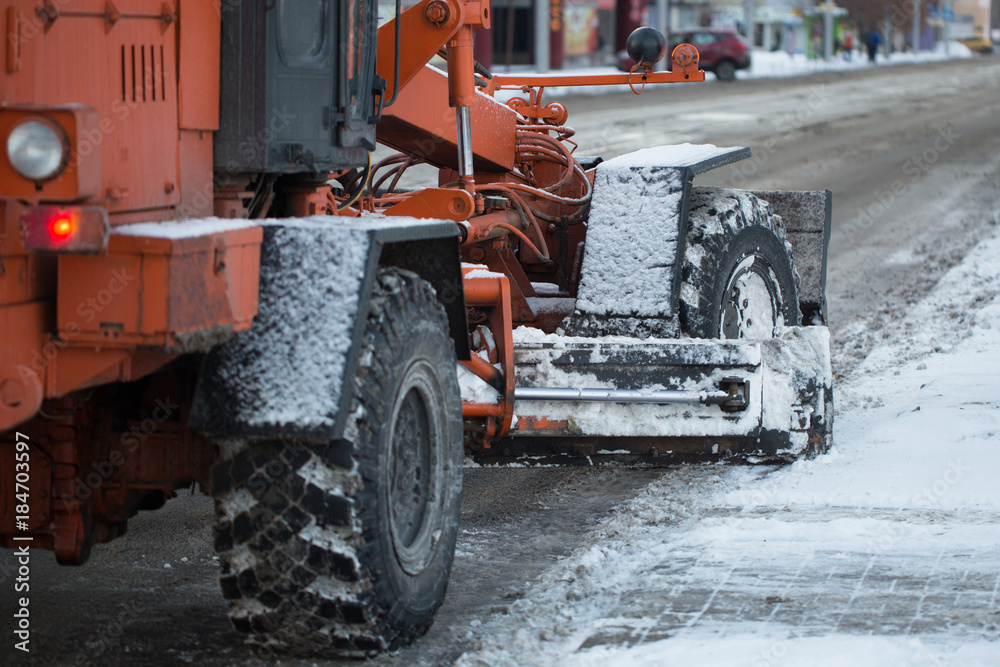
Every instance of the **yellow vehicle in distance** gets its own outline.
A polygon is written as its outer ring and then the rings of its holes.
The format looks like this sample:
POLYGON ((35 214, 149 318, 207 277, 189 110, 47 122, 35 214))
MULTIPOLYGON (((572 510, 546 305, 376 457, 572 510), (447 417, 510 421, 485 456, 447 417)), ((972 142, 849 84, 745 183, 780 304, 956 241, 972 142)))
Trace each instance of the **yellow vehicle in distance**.
POLYGON ((982 54, 992 54, 994 51, 994 44, 990 39, 982 35, 972 35, 954 40, 962 44, 974 52, 982 54))

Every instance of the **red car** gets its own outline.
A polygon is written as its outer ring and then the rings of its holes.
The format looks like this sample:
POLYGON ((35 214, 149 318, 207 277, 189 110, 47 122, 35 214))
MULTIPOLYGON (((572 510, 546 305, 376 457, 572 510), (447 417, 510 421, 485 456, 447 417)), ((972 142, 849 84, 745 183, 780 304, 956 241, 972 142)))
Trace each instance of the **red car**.
MULTIPOLYGON (((700 67, 708 72, 713 72, 720 81, 734 81, 736 70, 749 68, 751 62, 750 49, 742 39, 731 29, 693 28, 671 33, 668 56, 676 46, 682 43, 690 43, 698 48, 700 55, 700 67)), ((629 72, 635 63, 623 52, 619 57, 619 68, 629 72)))

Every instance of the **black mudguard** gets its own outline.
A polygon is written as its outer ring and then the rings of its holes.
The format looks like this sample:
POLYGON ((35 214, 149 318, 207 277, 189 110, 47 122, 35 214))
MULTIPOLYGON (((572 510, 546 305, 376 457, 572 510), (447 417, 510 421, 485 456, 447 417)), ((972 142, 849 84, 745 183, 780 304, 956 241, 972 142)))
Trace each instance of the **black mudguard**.
POLYGON ((213 436, 276 436, 330 439, 341 438, 351 395, 342 389, 356 371, 359 342, 368 310, 373 282, 380 264, 412 270, 432 284, 447 312, 459 359, 467 359, 469 352, 459 254, 458 227, 454 222, 400 218, 364 218, 345 221, 340 217, 264 221, 258 315, 250 329, 239 333, 207 355, 198 382, 189 425, 194 430, 213 436))

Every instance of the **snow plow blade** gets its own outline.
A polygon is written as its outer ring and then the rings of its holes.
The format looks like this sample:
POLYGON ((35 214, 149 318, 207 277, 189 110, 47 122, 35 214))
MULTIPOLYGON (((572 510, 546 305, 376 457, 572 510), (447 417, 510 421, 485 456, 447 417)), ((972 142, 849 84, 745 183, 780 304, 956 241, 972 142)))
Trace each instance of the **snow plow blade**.
POLYGON ((747 341, 682 339, 672 340, 614 338, 594 339, 548 335, 532 330, 520 330, 514 345, 516 369, 515 407, 516 423, 510 433, 477 456, 477 461, 488 463, 605 463, 669 465, 676 462, 731 460, 735 462, 788 461, 826 451, 832 436, 832 377, 827 327, 792 327, 773 339, 747 341))

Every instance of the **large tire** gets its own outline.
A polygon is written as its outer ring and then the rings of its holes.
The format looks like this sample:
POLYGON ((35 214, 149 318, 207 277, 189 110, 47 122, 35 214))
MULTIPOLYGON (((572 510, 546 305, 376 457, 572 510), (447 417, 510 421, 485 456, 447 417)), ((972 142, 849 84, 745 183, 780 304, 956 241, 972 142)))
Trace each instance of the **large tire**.
POLYGON ((221 584, 235 628, 250 633, 252 643, 296 654, 360 657, 404 645, 427 631, 443 599, 453 558, 459 518, 463 459, 461 401, 456 373, 456 359, 444 312, 430 285, 411 272, 389 269, 380 271, 369 310, 357 374, 352 383, 354 397, 343 441, 261 440, 220 442, 221 460, 213 470, 213 487, 218 513, 216 548, 222 560, 221 584))
POLYGON ((693 188, 691 200, 679 308, 681 331, 684 336, 700 338, 762 339, 771 337, 779 327, 797 325, 800 321, 797 291, 798 279, 795 273, 791 246, 786 241, 781 218, 773 213, 769 204, 747 192, 710 187, 693 188))

